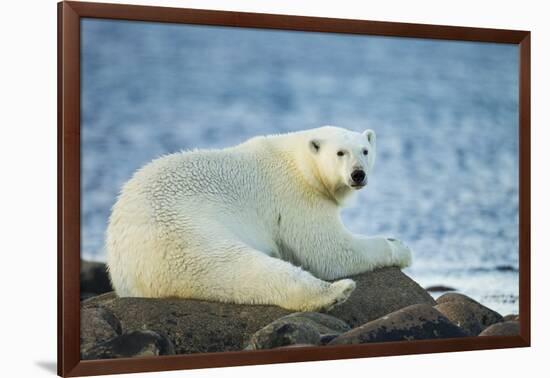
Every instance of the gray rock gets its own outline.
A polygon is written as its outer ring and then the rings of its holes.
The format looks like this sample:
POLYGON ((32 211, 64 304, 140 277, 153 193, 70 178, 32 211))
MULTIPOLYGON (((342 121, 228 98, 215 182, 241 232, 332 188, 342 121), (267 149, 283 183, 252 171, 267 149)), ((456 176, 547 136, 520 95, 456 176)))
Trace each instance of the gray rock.
POLYGON ((519 315, 517 314, 510 314, 503 317, 503 321, 519 321, 519 315))
POLYGON ((357 287, 346 302, 328 312, 328 314, 343 320, 352 327, 356 327, 395 311, 414 304, 422 304, 435 305, 436 303, 429 293, 397 268, 391 267, 378 270, 351 277, 349 277, 355 280, 357 287))
MULTIPOLYGON (((274 306, 242 305, 182 299, 118 298, 111 292, 81 302, 82 308, 95 307, 99 306, 108 309, 119 319, 124 332, 130 332, 135 330, 148 329, 165 336, 173 343, 176 353, 215 352, 241 350, 246 346, 254 333, 276 320, 293 312, 274 306)), ((409 305, 419 303, 425 303, 431 306, 436 303, 427 292, 397 268, 386 268, 352 277, 357 282, 357 288, 345 303, 331 310, 327 314, 343 320, 352 328, 409 305)), ((335 335, 319 332, 321 336, 320 342, 327 342, 335 335)), ((323 324, 319 316, 315 322, 323 324)))
POLYGON ((269 349, 294 345, 318 345, 327 343, 342 333, 347 331, 351 328, 341 320, 325 314, 308 312, 310 313, 295 313, 278 319, 256 332, 251 338, 245 349, 251 350, 260 349, 269 349))
POLYGON ((377 342, 431 339, 465 337, 468 333, 451 322, 439 312, 429 305, 423 304, 412 305, 365 324, 339 336, 330 342, 329 345, 350 344, 357 344, 377 342))
POLYGON ((132 357, 143 357, 165 355, 169 355, 174 354, 174 348, 171 342, 166 338, 154 332, 146 330, 134 331, 111 339, 105 342, 99 344, 82 353, 82 359, 87 360, 132 357))
POLYGON ((490 326, 478 335, 481 336, 514 336, 520 334, 520 326, 519 321, 514 321, 512 320, 494 324, 490 326))
POLYGON ((85 351, 92 347, 115 337, 121 334, 121 327, 120 323, 112 313, 105 308, 97 307, 82 308, 81 314, 80 341, 81 351, 85 351))
POLYGON ((113 290, 107 270, 106 266, 104 263, 81 260, 80 263, 80 286, 81 300, 91 296, 109 292, 113 290))
POLYGON ((438 304, 434 307, 455 324, 463 328, 472 336, 476 336, 487 327, 495 323, 502 321, 502 316, 494 311, 482 305, 476 301, 464 295, 456 293, 450 293, 442 296, 437 300, 438 304))

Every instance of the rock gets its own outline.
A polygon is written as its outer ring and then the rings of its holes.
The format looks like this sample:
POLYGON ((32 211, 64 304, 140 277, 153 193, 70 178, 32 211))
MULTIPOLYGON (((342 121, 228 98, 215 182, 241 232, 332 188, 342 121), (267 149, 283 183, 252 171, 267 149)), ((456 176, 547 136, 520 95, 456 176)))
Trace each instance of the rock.
POLYGON ((519 321, 519 315, 517 314, 510 314, 503 317, 503 321, 519 321))
POLYGON ((455 301, 465 301, 477 304, 479 304, 478 302, 471 298, 463 294, 457 293, 445 293, 437 298, 436 302, 439 304, 455 301))
POLYGON ((246 348, 247 350, 264 349, 268 349, 296 345, 318 345, 327 343, 340 334, 349 330, 349 326, 341 320, 325 314, 308 312, 310 313, 295 313, 278 319, 256 332, 251 338, 246 348))
POLYGON ((253 335, 250 342, 245 349, 248 350, 265 349, 269 349, 294 345, 301 344, 320 345, 320 335, 313 327, 308 324, 303 324, 281 321, 275 321, 257 332, 253 335))
POLYGON ((434 286, 430 286, 425 289, 426 290, 429 292, 439 292, 456 291, 456 289, 448 286, 442 285, 432 285, 434 286))
POLYGON ((376 342, 430 339, 464 337, 469 335, 468 333, 454 324, 431 306, 426 304, 418 304, 409 306, 363 325, 339 336, 330 342, 329 345, 350 344, 358 344, 376 342))
POLYGON ((107 270, 106 266, 104 263, 81 260, 80 263, 80 286, 81 300, 88 298, 92 295, 96 295, 112 291, 113 290, 107 270))
POLYGON ((81 301, 80 306, 81 304, 81 309, 83 308, 96 307, 101 306, 104 302, 108 302, 114 299, 118 298, 115 292, 111 291, 112 292, 109 292, 94 296, 95 297, 88 298, 83 301, 81 301))
POLYGON ((352 327, 356 327, 395 311, 414 304, 422 304, 435 305, 436 303, 429 293, 420 286, 414 281, 395 267, 389 267, 351 277, 356 282, 357 286, 355 290, 347 301, 341 305, 334 308, 328 314, 343 320, 352 327))
POLYGON ((452 301, 436 305, 434 308, 439 311, 454 323, 467 331, 470 335, 475 336, 478 334, 490 325, 502 320, 502 317, 497 313, 480 304, 464 301, 452 301))
POLYGON ((476 301, 464 295, 456 293, 449 293, 438 298, 435 308, 455 324, 465 329, 471 336, 475 336, 492 324, 502 321, 502 316, 494 311, 482 305, 476 301))
POLYGON ((80 332, 80 338, 81 352, 101 343, 113 338, 121 334, 121 327, 120 323, 112 313, 105 308, 97 307, 90 307, 88 308, 82 309, 80 323, 81 323, 80 332))
POLYGON ((156 332, 165 336, 171 341, 177 354, 183 354, 205 352, 238 351, 242 349, 255 332, 275 320, 291 312, 275 306, 250 306, 233 304, 181 299, 133 298, 117 298, 114 293, 108 293, 80 302, 83 309, 92 306, 100 306, 112 311, 121 322, 122 328, 125 332, 146 329, 156 332))
POLYGON ((311 347, 315 347, 318 345, 308 344, 293 344, 295 345, 290 345, 274 348, 277 349, 285 349, 294 348, 311 347))
POLYGON ((88 299, 97 295, 96 293, 82 292, 80 292, 80 301, 84 301, 84 300, 88 299))
POLYGON ((146 330, 136 331, 119 336, 97 345, 82 354, 82 359, 87 360, 96 359, 120 358, 125 357, 143 357, 165 355, 169 355, 174 354, 174 348, 171 342, 164 337, 154 332, 146 330))
MULTIPOLYGON (((82 308, 95 307, 103 307, 112 312, 120 321, 124 333, 145 328, 165 336, 173 343, 176 354, 188 353, 232 351, 241 350, 246 346, 254 333, 276 320, 293 312, 275 306, 243 305, 171 298, 162 299, 148 298, 118 298, 112 292, 81 301, 82 308)), ((436 303, 427 292, 397 268, 385 268, 352 277, 357 282, 357 288, 346 302, 328 312, 327 314, 340 319, 352 327, 360 325, 411 304, 424 303, 431 306, 436 303)), ((328 342, 334 335, 319 332, 322 344, 328 342)), ((321 317, 317 317, 315 322, 321 322, 321 317)))
POLYGON ((502 272, 519 272, 518 268, 514 266, 508 265, 500 265, 496 267, 496 270, 502 272))
POLYGON ((308 313, 296 313, 286 316, 285 319, 290 320, 297 320, 300 322, 309 324, 314 327, 321 337, 321 344, 323 340, 351 330, 350 326, 343 321, 333 316, 320 313, 310 312, 308 313))
POLYGON ((520 326, 519 321, 506 321, 494 324, 488 327, 482 332, 478 336, 514 336, 520 334, 520 326))

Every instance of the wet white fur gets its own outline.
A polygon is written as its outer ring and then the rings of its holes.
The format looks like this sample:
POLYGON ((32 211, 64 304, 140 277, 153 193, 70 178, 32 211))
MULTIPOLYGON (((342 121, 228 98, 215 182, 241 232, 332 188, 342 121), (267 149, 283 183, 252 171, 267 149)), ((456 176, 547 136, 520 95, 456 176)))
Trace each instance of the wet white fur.
POLYGON ((269 304, 300 311, 327 309, 346 300, 356 286, 351 279, 326 282, 388 265, 409 266, 411 259, 409 248, 392 239, 354 235, 345 229, 339 215, 340 206, 355 189, 350 187, 350 175, 353 169, 362 168, 369 174, 374 164, 375 148, 375 133, 370 130, 360 133, 329 126, 287 134, 253 138, 237 146, 219 150, 201 150, 177 153, 154 160, 138 171, 124 186, 110 217, 106 241, 108 266, 114 288, 119 296, 162 297, 178 297, 251 304, 269 304), (345 151, 344 156, 336 156, 339 150, 345 151))

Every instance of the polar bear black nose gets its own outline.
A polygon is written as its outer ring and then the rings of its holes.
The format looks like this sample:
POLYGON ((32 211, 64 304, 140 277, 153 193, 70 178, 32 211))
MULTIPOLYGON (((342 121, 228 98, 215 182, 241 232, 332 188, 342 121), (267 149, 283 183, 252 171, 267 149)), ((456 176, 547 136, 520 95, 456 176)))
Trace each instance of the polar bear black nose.
POLYGON ((359 184, 361 184, 365 178, 365 172, 362 170, 355 170, 351 173, 351 177, 354 183, 359 184))

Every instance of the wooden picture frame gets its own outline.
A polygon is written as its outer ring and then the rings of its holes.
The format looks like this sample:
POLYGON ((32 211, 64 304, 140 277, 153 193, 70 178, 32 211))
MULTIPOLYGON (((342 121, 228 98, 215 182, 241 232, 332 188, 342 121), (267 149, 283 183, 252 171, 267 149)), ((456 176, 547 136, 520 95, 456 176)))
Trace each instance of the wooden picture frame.
POLYGON ((58 375, 63 376, 77 376, 259 364, 353 358, 518 347, 530 346, 530 32, 524 31, 338 19, 175 8, 75 2, 60 2, 58 6, 58 375), (81 18, 94 18, 239 27, 372 35, 515 44, 519 46, 519 280, 520 335, 516 336, 498 336, 394 342, 372 344, 312 347, 303 348, 166 356, 159 357, 84 361, 80 360, 80 300, 79 296, 80 238, 80 24, 81 18))

